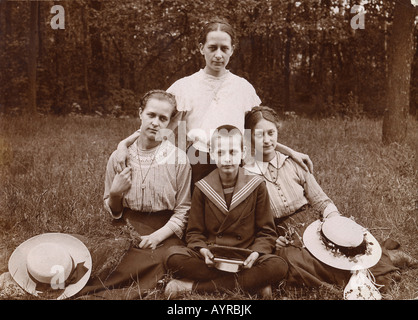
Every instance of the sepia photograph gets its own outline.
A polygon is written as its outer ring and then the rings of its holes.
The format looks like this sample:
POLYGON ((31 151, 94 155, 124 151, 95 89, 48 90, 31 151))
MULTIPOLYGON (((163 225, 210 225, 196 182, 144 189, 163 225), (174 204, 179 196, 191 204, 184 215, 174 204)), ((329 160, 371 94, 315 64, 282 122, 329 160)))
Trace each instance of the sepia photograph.
POLYGON ((0 300, 138 300, 166 319, 172 316, 211 317, 228 315, 255 316, 265 305, 274 310, 286 300, 418 300, 418 0, 22 0, 0 0, 0 300))

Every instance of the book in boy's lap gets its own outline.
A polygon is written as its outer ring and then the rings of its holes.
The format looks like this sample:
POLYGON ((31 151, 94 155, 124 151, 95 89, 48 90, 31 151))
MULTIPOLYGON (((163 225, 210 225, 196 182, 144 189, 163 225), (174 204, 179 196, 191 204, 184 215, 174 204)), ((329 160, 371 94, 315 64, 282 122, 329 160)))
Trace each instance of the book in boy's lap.
POLYGON ((208 248, 214 256, 215 266, 219 270, 230 272, 238 272, 240 268, 244 262, 247 258, 253 251, 248 249, 233 247, 213 244, 208 246, 208 248))

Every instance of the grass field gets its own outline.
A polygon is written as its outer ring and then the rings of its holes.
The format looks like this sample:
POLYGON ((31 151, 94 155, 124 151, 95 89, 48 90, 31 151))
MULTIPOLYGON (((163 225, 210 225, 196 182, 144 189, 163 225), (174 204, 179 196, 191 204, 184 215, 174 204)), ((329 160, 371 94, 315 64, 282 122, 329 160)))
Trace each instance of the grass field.
MULTIPOLYGON (((118 233, 117 227, 112 224, 109 215, 103 210, 102 201, 105 167, 109 156, 120 140, 136 130, 139 120, 90 117, 64 117, 42 116, 32 118, 0 116, 0 273, 7 271, 7 261, 14 248, 29 237, 46 232, 78 233, 87 236, 111 236, 118 233)), ((406 143, 383 146, 381 142, 381 121, 366 119, 347 121, 337 119, 315 120, 296 118, 285 121, 279 136, 281 142, 299 151, 309 154, 314 163, 315 176, 323 188, 344 215, 355 217, 358 222, 368 227, 379 241, 390 237, 400 242, 403 250, 413 256, 418 258, 418 214, 417 173, 414 168, 418 139, 418 122, 410 118, 406 143)), ((321 289, 279 288, 273 289, 274 299, 341 299, 342 293, 321 289)), ((384 298, 388 299, 412 299, 418 297, 418 270, 403 270, 401 281, 395 284, 384 298)), ((227 296, 189 296, 185 299, 249 299, 256 298, 237 292, 227 296)), ((163 299, 161 291, 157 290, 146 299, 163 299)))

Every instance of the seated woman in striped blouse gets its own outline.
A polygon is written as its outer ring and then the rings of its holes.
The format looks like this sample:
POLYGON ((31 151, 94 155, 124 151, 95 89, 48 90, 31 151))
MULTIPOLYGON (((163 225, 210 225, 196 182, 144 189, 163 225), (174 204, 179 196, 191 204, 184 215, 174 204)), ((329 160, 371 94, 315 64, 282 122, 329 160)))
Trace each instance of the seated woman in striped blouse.
POLYGON ((106 279, 92 279, 83 290, 82 295, 93 292, 98 296, 97 291, 101 291, 100 296, 104 298, 126 297, 137 298, 144 295, 147 291, 155 288, 158 282, 166 273, 163 263, 167 250, 170 246, 183 244, 182 239, 187 222, 191 199, 190 187, 191 179, 191 168, 186 154, 162 136, 163 131, 169 123, 171 118, 176 112, 176 101, 173 95, 162 90, 152 90, 143 96, 139 112, 141 123, 141 131, 135 142, 128 149, 127 167, 118 174, 115 152, 110 156, 106 170, 104 200, 105 207, 114 219, 121 219, 125 220, 136 236, 138 243, 130 248, 116 268, 106 279), (135 290, 130 287, 134 282, 135 290))
MULTIPOLYGON (((351 275, 350 271, 337 269, 327 265, 314 258, 304 246, 302 240, 303 232, 310 223, 321 217, 325 219, 340 214, 333 202, 325 193, 317 182, 312 174, 304 170, 289 157, 275 150, 277 142, 279 124, 275 111, 268 107, 260 106, 252 109, 245 117, 245 129, 251 130, 251 138, 255 153, 252 163, 248 163, 243 167, 250 172, 262 176, 266 182, 271 206, 275 221, 277 232, 279 237, 276 241, 276 253, 287 261, 289 268, 287 283, 291 285, 300 285, 315 286, 331 284, 342 285, 347 283, 351 275)), ((378 264, 370 269, 378 281, 379 277, 397 269, 393 264, 387 254, 383 254, 378 264)))

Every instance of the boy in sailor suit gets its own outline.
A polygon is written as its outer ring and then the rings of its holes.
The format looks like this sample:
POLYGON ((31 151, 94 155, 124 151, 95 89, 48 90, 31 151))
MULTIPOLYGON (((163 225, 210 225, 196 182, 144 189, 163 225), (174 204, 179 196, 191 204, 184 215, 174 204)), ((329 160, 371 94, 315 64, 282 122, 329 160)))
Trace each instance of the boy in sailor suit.
POLYGON ((195 184, 186 235, 187 247, 177 246, 170 248, 166 260, 166 267, 172 271, 175 278, 167 284, 165 291, 167 297, 174 298, 181 293, 194 291, 208 293, 217 291, 224 292, 234 290, 237 286, 243 290, 253 293, 261 290, 263 297, 271 297, 271 284, 284 279, 288 269, 286 262, 281 258, 272 254, 277 236, 265 182, 258 176, 249 174, 239 166, 245 155, 243 136, 240 130, 235 127, 227 125, 216 129, 212 136, 210 152, 212 159, 216 161, 217 168, 195 184), (214 267, 214 256, 208 247, 213 244, 248 249, 252 251, 245 260, 240 271, 233 273, 220 270, 214 267))

